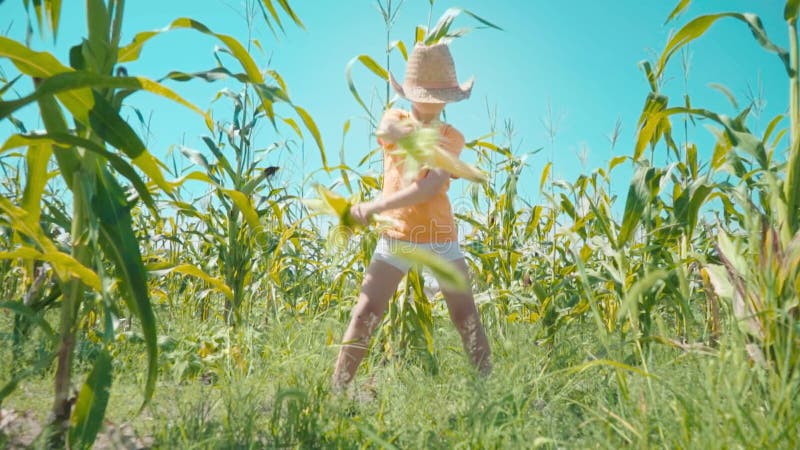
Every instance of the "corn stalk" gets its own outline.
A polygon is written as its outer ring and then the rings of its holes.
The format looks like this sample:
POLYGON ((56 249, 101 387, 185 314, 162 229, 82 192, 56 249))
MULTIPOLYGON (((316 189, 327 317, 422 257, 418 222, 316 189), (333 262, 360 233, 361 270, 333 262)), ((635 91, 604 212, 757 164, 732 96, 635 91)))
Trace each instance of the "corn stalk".
POLYGON ((786 2, 785 17, 788 23, 790 47, 789 51, 790 65, 788 69, 790 98, 789 105, 791 137, 789 145, 789 150, 786 180, 784 188, 788 212, 789 230, 790 235, 796 233, 800 227, 800 112, 800 75, 797 71, 800 69, 798 41, 797 21, 800 2, 796 0, 791 0, 786 2))

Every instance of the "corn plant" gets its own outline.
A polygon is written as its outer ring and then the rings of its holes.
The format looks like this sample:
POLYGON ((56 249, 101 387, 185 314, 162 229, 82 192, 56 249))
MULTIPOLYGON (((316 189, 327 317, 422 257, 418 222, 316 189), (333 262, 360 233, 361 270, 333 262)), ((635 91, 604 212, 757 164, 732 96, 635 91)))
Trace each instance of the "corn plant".
MULTIPOLYGON (((800 166, 798 131, 800 124, 800 82, 798 78, 798 41, 796 25, 800 2, 787 0, 784 11, 789 33, 790 49, 786 50, 770 40, 758 16, 733 12, 705 15, 692 19, 671 37, 655 66, 647 69, 651 85, 661 77, 672 56, 691 42, 699 38, 715 23, 724 19, 736 20, 746 25, 760 46, 776 55, 786 69, 789 82, 789 129, 788 152, 784 164, 775 153, 786 131, 778 128, 783 116, 777 116, 770 122, 762 136, 755 136, 746 124, 753 105, 745 108, 734 117, 695 107, 685 106, 670 107, 665 96, 649 97, 642 117, 634 155, 635 160, 649 143, 652 149, 658 141, 665 141, 668 148, 674 148, 666 131, 670 130, 670 117, 679 114, 705 118, 718 124, 712 130, 717 138, 710 165, 712 170, 705 176, 698 175, 695 148, 688 147, 686 166, 681 168, 689 181, 677 188, 674 214, 682 220, 684 241, 691 240, 701 206, 711 199, 720 199, 724 207, 724 222, 716 240, 716 255, 711 255, 703 272, 707 281, 712 274, 711 284, 717 292, 707 292, 710 298, 720 297, 728 301, 736 316, 751 333, 761 356, 770 355, 785 362, 793 360, 795 312, 793 286, 780 277, 792 276, 794 239, 798 231, 798 197, 800 166), (788 272, 776 274, 763 272, 776 263, 786 265, 788 272), (718 174, 727 174, 739 183, 716 182, 718 174), (725 283, 732 285, 734 290, 721 289, 725 283)), ((685 9, 692 2, 684 1, 677 6, 670 19, 685 9)))
MULTIPOLYGON (((168 98, 199 114, 211 129, 211 117, 160 82, 127 75, 121 64, 138 59, 145 43, 158 34, 172 29, 187 28, 216 37, 245 71, 244 78, 255 87, 261 107, 271 116, 273 103, 281 100, 266 83, 252 58, 235 38, 214 32, 191 18, 179 18, 161 31, 138 33, 129 45, 120 45, 125 0, 90 0, 86 2, 87 38, 71 49, 67 66, 50 53, 33 51, 20 42, 0 36, 0 56, 12 62, 22 75, 33 79, 34 92, 19 98, 0 102, 0 120, 11 116, 24 105, 37 104, 46 133, 12 135, 2 145, 2 151, 25 147, 27 164, 25 192, 19 205, 5 198, 0 199, 0 209, 14 233, 12 249, 2 253, 2 258, 45 261, 51 266, 61 290, 60 318, 55 347, 48 359, 56 359, 54 398, 47 441, 49 446, 62 447, 67 439, 72 448, 86 448, 92 444, 102 422, 112 378, 111 356, 108 349, 113 337, 113 306, 115 299, 120 297, 140 322, 148 355, 147 373, 143 407, 153 395, 157 372, 157 353, 155 319, 146 282, 147 277, 130 211, 138 201, 157 215, 153 192, 170 193, 178 183, 166 180, 156 160, 130 125, 118 113, 128 95, 141 90, 168 98), (73 406, 70 396, 73 358, 77 327, 83 310, 98 308, 105 316, 103 347, 73 406), (47 164, 55 156, 59 174, 72 195, 68 251, 61 251, 42 229, 42 195, 48 179, 47 164), (129 190, 121 183, 122 178, 132 186, 129 190), (112 271, 106 272, 106 261, 111 262, 112 271), (151 180, 147 184, 140 173, 151 180)), ((57 36, 62 2, 49 0, 33 4, 40 30, 48 29, 57 36)), ((315 129, 305 111, 297 109, 305 124, 315 129)), ((2 85, 5 93, 14 80, 2 85)), ((280 2, 284 10, 290 11, 287 2, 280 2)), ((20 380, 16 378, 7 385, 13 387, 20 380)))
MULTIPOLYGON (((204 171, 211 185, 210 198, 204 202, 208 209, 204 212, 182 200, 177 200, 174 204, 181 215, 190 215, 202 222, 203 228, 200 234, 211 252, 205 257, 213 257, 220 269, 220 286, 227 286, 222 290, 226 298, 222 314, 230 324, 241 322, 240 308, 243 304, 246 286, 250 281, 252 262, 258 257, 255 253, 259 236, 263 237, 262 217, 271 212, 268 204, 281 194, 281 189, 269 189, 263 197, 259 192, 265 182, 274 175, 278 168, 273 166, 265 167, 262 162, 269 152, 281 148, 278 143, 262 149, 256 149, 252 133, 263 113, 255 113, 248 117, 248 123, 242 124, 239 115, 247 115, 252 106, 253 98, 245 92, 238 94, 229 93, 235 103, 233 123, 217 125, 217 139, 204 137, 204 141, 216 159, 212 164, 201 152, 185 147, 181 147, 181 152, 204 171), (232 150, 232 160, 225 155, 227 147, 232 150), (224 214, 219 214, 218 209, 224 210, 224 214)), ((196 245, 190 240, 185 240, 184 246, 196 245)))

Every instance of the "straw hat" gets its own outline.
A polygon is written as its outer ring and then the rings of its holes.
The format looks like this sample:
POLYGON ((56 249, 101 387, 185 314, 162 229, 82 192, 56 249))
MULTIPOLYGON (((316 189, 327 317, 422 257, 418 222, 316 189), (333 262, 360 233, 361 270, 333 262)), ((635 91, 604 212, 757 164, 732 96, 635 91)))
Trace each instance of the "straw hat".
POLYGON ((389 79, 393 87, 400 97, 413 101, 424 103, 450 103, 469 98, 475 78, 470 78, 467 82, 459 84, 457 80, 454 61, 446 44, 441 43, 428 46, 421 44, 415 46, 408 60, 404 82, 402 86, 389 72, 389 79))

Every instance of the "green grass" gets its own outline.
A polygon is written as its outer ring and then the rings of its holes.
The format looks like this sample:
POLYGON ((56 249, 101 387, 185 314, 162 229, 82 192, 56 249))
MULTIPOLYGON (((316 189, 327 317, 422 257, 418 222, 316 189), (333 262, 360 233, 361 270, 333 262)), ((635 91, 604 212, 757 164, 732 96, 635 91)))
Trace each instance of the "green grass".
MULTIPOLYGON (((337 348, 327 343, 331 334, 337 340, 344 328, 343 311, 333 309, 318 318, 275 318, 229 333, 224 325, 161 316, 161 332, 173 339, 162 341, 161 371, 155 398, 142 414, 136 415, 142 396, 145 356, 142 345, 131 339, 118 342, 114 384, 106 418, 115 424, 130 422, 139 437, 151 437, 156 448, 474 448, 617 448, 621 447, 720 448, 793 448, 800 434, 799 379, 779 380, 770 372, 753 366, 732 337, 713 352, 690 352, 659 344, 650 345, 643 356, 627 355, 630 368, 617 369, 594 358, 625 359, 616 349, 632 349, 632 345, 613 345, 606 355, 588 322, 560 329, 552 345, 537 346, 538 325, 517 323, 488 326, 496 367, 489 379, 480 378, 468 364, 455 331, 437 303, 435 325, 435 357, 440 369, 434 374, 410 350, 402 357, 389 357, 374 346, 356 381, 356 395, 331 395, 328 385, 337 348), (203 359, 197 354, 203 343, 218 343, 203 359), (178 370, 187 359, 192 369, 178 370)), ((4 403, 3 408, 32 411, 43 420, 52 401, 51 375, 29 380, 4 403)), ((92 343, 78 345, 78 368, 85 373, 88 369, 92 343)), ((0 359, 11 357, 7 346, 3 345, 0 359)), ((9 320, 2 318, 2 329, 6 331, 9 320)), ((6 378, 10 369, 4 364, 2 376, 6 378)))

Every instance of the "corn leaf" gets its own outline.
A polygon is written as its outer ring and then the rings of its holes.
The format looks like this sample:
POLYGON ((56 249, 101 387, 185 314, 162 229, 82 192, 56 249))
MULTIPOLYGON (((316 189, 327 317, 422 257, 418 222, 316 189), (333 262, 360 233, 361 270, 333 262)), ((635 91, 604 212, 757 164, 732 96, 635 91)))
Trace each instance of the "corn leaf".
MULTIPOLYGON (((470 16, 486 27, 502 30, 503 29, 494 24, 467 10, 460 8, 450 8, 444 12, 435 25, 427 34, 424 39, 425 45, 431 45, 436 43, 447 37, 454 37, 465 34, 465 30, 460 30, 456 33, 451 33, 450 28, 455 19, 462 13, 470 16)), ((417 31, 419 34, 420 27, 417 31)))
POLYGON ((617 317, 621 319, 629 316, 633 322, 637 320, 639 306, 642 296, 655 286, 659 282, 665 280, 668 276, 670 272, 663 270, 655 270, 647 274, 636 282, 625 292, 625 297, 620 306, 617 317))
POLYGON ((115 88, 147 91, 173 101, 186 107, 203 117, 207 127, 213 129, 213 122, 209 114, 204 112, 170 89, 156 82, 143 77, 123 77, 103 75, 88 71, 69 71, 55 74, 43 80, 34 93, 16 100, 7 102, 0 102, 0 119, 5 118, 17 110, 47 95, 57 95, 67 91, 78 90, 88 88, 115 88))
MULTIPOLYGON (((421 265, 430 269, 440 283, 444 288, 460 292, 464 292, 469 291, 470 287, 466 278, 462 272, 452 263, 429 251, 418 248, 412 245, 406 245, 398 244, 391 249, 393 255, 413 265, 421 265)), ((456 242, 451 245, 458 245, 456 242)))
POLYGON ((323 166, 327 170, 329 170, 325 149, 320 132, 313 118, 308 114, 306 110, 298 106, 293 107, 312 136, 320 152, 320 156, 323 166))
POLYGON ((653 167, 641 166, 635 172, 629 188, 624 211, 623 222, 617 238, 617 248, 620 249, 630 240, 641 219, 646 207, 650 204, 651 199, 654 195, 654 185, 657 185, 664 171, 653 167))
POLYGON ((156 330, 156 321, 150 301, 146 274, 133 225, 129 207, 123 190, 105 167, 99 167, 97 173, 95 195, 92 199, 91 207, 100 224, 100 243, 104 253, 114 264, 116 276, 123 290, 122 297, 129 309, 140 321, 147 351, 148 363, 144 399, 141 407, 144 408, 153 395, 158 371, 158 354, 156 330))
POLYGON ((102 349, 94 360, 94 366, 80 390, 71 417, 71 425, 69 433, 70 449, 87 449, 91 448, 101 427, 110 395, 110 389, 112 381, 112 370, 111 357, 107 350, 102 349))
POLYGON ((541 174, 539 187, 540 191, 542 191, 549 177, 552 166, 552 162, 548 162, 543 169, 541 174))
POLYGON ((196 266, 191 264, 181 264, 177 265, 161 264, 152 264, 147 266, 147 270, 152 274, 158 276, 162 276, 173 272, 187 275, 198 278, 204 281, 215 288, 222 293, 229 299, 233 299, 233 291, 226 285, 224 280, 211 276, 196 266))
MULTIPOLYGON (((422 166, 437 169, 442 169, 457 177, 480 183, 486 181, 487 175, 478 169, 462 161, 439 146, 440 136, 438 129, 434 127, 420 127, 400 139, 397 143, 399 148, 393 151, 394 154, 407 157, 404 163, 406 172, 405 176, 408 181, 415 178, 422 166)), ((383 133, 379 130, 376 134, 379 136, 383 133)))
POLYGON ((254 231, 261 229, 260 220, 257 212, 254 208, 250 199, 243 193, 239 191, 231 189, 222 189, 222 192, 232 200, 238 210, 242 213, 250 228, 254 231))
POLYGON ((681 0, 678 4, 670 14, 664 23, 666 24, 673 20, 691 4, 691 0, 681 0))
POLYGON ((48 173, 47 166, 52 153, 52 147, 40 143, 35 145, 31 145, 26 153, 26 162, 27 168, 26 177, 26 181, 21 207, 28 212, 31 221, 39 221, 41 214, 41 202, 46 184, 50 177, 48 173))
POLYGON ((669 41, 659 60, 656 72, 657 78, 661 77, 668 61, 674 53, 701 36, 718 20, 724 18, 734 18, 747 24, 754 37, 763 48, 778 55, 785 67, 787 74, 792 75, 793 71, 790 63, 788 51, 776 45, 770 41, 759 17, 753 14, 745 14, 728 12, 701 16, 694 19, 681 28, 669 41))
MULTIPOLYGON (((350 89, 351 94, 357 102, 367 114, 370 119, 371 126, 375 126, 376 119, 369 107, 366 104, 360 95, 353 79, 352 72, 353 66, 359 61, 363 66, 364 62, 360 57, 370 58, 365 55, 359 55, 359 56, 352 58, 345 67, 345 75, 349 91, 350 89)), ((385 79, 389 78, 387 74, 384 78, 385 79)))
MULTIPOLYGON (((0 154, 10 149, 30 145, 48 145, 56 150, 56 154, 71 151, 71 147, 79 147, 103 157, 109 162, 114 169, 130 181, 143 200, 152 210, 156 211, 155 203, 146 184, 142 180, 131 165, 118 155, 110 152, 95 142, 69 134, 61 133, 47 133, 45 134, 13 135, 8 138, 0 149, 0 154)), ((36 150, 40 152, 47 152, 42 150, 36 150)), ((39 154, 40 159, 44 154, 39 154)))
POLYGON ((49 339, 54 343, 58 342, 59 337, 47 321, 46 321, 42 312, 38 312, 21 302, 3 301, 0 304, 0 309, 6 309, 20 316, 24 317, 32 323, 40 327, 47 337, 49 339))
POLYGON ((784 11, 784 16, 785 20, 790 22, 792 21, 796 21, 798 14, 800 10, 800 0, 787 0, 784 11))

